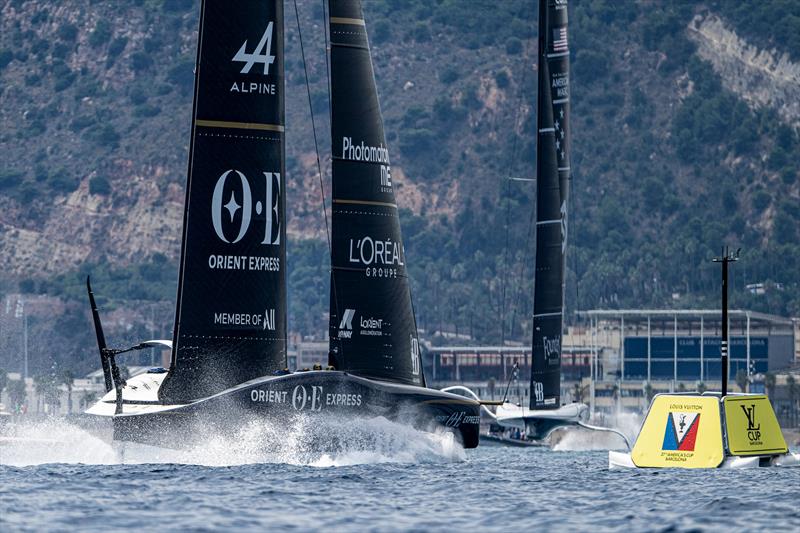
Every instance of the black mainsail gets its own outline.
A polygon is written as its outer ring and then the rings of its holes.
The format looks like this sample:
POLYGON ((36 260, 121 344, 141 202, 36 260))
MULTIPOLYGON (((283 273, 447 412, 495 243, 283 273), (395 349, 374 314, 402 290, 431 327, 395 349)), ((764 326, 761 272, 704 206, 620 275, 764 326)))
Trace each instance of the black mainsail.
POLYGON ((364 19, 359 0, 330 0, 332 151, 332 254, 330 321, 331 364, 337 368, 358 375, 414 385, 424 385, 418 340, 396 202, 392 184, 390 165, 364 19))
POLYGON ((567 238, 567 205, 570 173, 569 138, 569 53, 567 35, 567 0, 539 0, 539 32, 537 144, 537 212, 532 359, 530 409, 555 409, 560 407, 560 383, 562 327, 564 303, 565 257, 567 238))
POLYGON ((161 401, 179 403, 211 395, 241 383, 286 367, 286 325, 285 229, 283 0, 237 0, 235 10, 226 0, 206 0, 202 3, 196 68, 193 117, 180 269, 172 358, 169 373, 158 393, 161 401))

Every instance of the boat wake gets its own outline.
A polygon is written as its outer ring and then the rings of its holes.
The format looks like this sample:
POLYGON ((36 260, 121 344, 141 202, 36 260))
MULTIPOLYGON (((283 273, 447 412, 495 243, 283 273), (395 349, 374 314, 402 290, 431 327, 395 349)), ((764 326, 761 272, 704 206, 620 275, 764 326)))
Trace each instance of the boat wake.
MULTIPOLYGON (((574 427, 569 427, 552 436, 552 440, 558 440, 553 446, 554 451, 578 451, 626 449, 626 445, 621 437, 612 433, 593 431, 586 429, 574 427)), ((642 421, 641 415, 633 413, 619 413, 614 415, 607 415, 603 419, 593 420, 589 423, 601 426, 613 428, 623 433, 633 445, 642 421)))
POLYGON ((112 464, 118 462, 115 452, 108 443, 64 419, 56 418, 50 418, 36 421, 23 420, 14 424, 0 436, 0 465, 25 466, 51 463, 88 464, 112 464))
POLYGON ((261 420, 252 420, 233 433, 223 435, 204 432, 202 427, 197 428, 197 434, 208 435, 201 444, 179 450, 154 447, 135 443, 109 443, 66 421, 58 419, 16 425, 11 437, 0 439, 0 465, 25 466, 53 463, 84 464, 150 464, 154 463, 187 464, 220 467, 247 464, 265 463, 320 467, 333 467, 381 463, 414 463, 459 462, 467 459, 464 449, 449 432, 426 432, 380 417, 367 419, 305 418, 299 417, 290 424, 276 424, 261 420))

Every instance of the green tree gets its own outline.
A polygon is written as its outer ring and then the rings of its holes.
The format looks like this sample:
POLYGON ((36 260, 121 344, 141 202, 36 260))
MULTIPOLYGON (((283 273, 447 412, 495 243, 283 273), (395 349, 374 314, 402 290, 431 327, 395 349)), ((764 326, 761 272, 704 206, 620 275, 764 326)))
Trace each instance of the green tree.
POLYGON ((748 392, 748 387, 747 387, 749 380, 747 373, 745 369, 739 368, 735 376, 735 380, 741 392, 748 392))
POLYGON ((8 383, 8 377, 6 369, 0 368, 0 403, 2 403, 2 395, 5 388, 7 387, 8 383))
POLYGON ((644 389, 644 394, 648 405, 651 403, 654 396, 654 389, 651 383, 649 381, 645 384, 644 389))
POLYGON ((90 194, 97 195, 107 195, 111 193, 111 184, 105 176, 93 176, 89 182, 89 190, 90 194))
POLYGON ((55 375, 51 373, 45 373, 34 376, 34 381, 37 398, 37 412, 40 411, 40 403, 44 405, 46 411, 57 409, 59 402, 58 382, 55 375))
POLYGON ((72 414, 72 391, 74 383, 75 377, 73 372, 69 369, 62 371, 60 378, 62 383, 66 386, 67 390, 67 402, 68 414, 72 414))
POLYGON ((79 400, 81 409, 84 410, 88 408, 95 402, 97 398, 95 393, 87 390, 84 391, 79 400))
POLYGON ((797 381, 794 376, 790 374, 787 378, 787 388, 790 404, 790 411, 791 423, 794 427, 798 426, 797 414, 798 410, 798 398, 800 398, 800 386, 798 386, 797 381))
POLYGON ((26 401, 26 388, 24 380, 20 379, 21 380, 12 380, 8 385, 9 400, 13 412, 20 413, 26 401))
POLYGON ((771 401, 774 394, 775 387, 776 383, 776 375, 770 372, 766 372, 764 376, 764 383, 767 394, 771 401))

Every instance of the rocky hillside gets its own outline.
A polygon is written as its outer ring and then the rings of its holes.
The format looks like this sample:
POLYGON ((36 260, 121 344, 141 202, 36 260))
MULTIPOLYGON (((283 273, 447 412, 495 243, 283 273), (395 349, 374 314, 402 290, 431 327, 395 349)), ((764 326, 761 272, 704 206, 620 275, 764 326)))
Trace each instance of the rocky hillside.
MULTIPOLYGON (((672 306, 715 305, 718 273, 708 261, 724 242, 744 249, 743 261, 736 266, 733 303, 780 314, 800 314, 798 223, 800 219, 799 58, 800 8, 795 3, 770 0, 747 12, 731 1, 694 4, 648 1, 582 0, 571 4, 570 44, 573 56, 573 193, 571 206, 568 305, 571 309, 599 306, 672 306), (746 283, 766 282, 766 295, 750 295, 746 283)), ((43 318, 36 331, 69 348, 37 359, 39 367, 76 360, 88 368, 94 358, 82 294, 82 276, 91 271, 107 306, 134 309, 167 308, 174 296, 189 129, 198 3, 191 0, 143 0, 123 4, 110 0, 0 1, 0 293, 39 293, 64 303, 58 312, 70 316, 69 324, 54 331, 43 318)), ((419 324, 428 330, 450 329, 487 341, 528 337, 531 292, 531 221, 535 188, 530 182, 508 181, 509 176, 532 177, 535 167, 536 12, 530 1, 506 0, 479 14, 472 0, 363 0, 399 199, 419 324)), ((293 4, 287 4, 287 172, 289 183, 290 325, 299 333, 318 336, 325 330, 327 303, 327 253, 305 81, 293 4)), ((298 5, 315 117, 325 160, 328 145, 327 90, 321 3, 302 0, 298 5)), ((153 318, 134 311, 114 335, 131 335, 153 318)), ((167 319, 155 329, 168 335, 167 319)))

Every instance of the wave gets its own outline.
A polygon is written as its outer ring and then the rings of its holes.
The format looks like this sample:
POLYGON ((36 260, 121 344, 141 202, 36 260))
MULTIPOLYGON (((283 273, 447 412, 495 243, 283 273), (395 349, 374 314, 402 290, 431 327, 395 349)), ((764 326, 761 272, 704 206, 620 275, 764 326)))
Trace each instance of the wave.
MULTIPOLYGON (((553 440, 557 440, 552 449, 556 451, 581 451, 626 449, 625 443, 621 437, 612 433, 594 431, 582 428, 571 427, 561 431, 553 440)), ((642 422, 642 415, 635 413, 622 412, 604 416, 600 419, 594 420, 590 423, 597 425, 612 428, 624 433, 633 446, 642 422)))
POLYGON ((426 432, 382 417, 357 419, 297 417, 288 424, 259 420, 247 420, 238 430, 225 434, 216 434, 199 427, 194 428, 201 435, 205 435, 201 442, 186 449, 175 450, 132 443, 108 442, 63 419, 56 418, 34 422, 23 422, 14 426, 11 436, 0 439, 0 465, 25 466, 53 463, 84 464, 149 464, 154 463, 187 464, 220 467, 246 464, 267 463, 317 467, 332 467, 379 463, 461 462, 467 458, 464 449, 450 432, 426 432))

